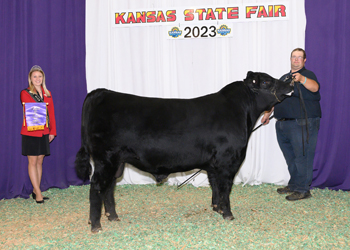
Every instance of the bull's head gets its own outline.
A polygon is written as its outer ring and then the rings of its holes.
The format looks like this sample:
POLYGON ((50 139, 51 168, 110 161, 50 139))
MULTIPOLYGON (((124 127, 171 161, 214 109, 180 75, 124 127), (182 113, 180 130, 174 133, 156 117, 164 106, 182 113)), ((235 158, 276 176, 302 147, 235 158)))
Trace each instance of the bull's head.
POLYGON ((283 81, 276 79, 265 73, 253 72, 249 71, 245 80, 244 81, 246 84, 254 93, 261 94, 273 95, 277 102, 280 102, 286 98, 286 97, 291 96, 294 90, 294 80, 292 76, 287 79, 283 81))

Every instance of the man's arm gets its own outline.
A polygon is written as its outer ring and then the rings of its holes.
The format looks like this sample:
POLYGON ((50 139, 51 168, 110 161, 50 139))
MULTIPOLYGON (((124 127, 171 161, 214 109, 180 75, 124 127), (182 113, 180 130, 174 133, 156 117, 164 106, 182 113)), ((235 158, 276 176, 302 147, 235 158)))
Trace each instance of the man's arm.
POLYGON ((294 76, 296 81, 302 83, 306 89, 307 89, 312 92, 317 92, 319 90, 319 86, 317 82, 316 81, 311 79, 304 76, 299 73, 296 73, 292 75, 294 76))

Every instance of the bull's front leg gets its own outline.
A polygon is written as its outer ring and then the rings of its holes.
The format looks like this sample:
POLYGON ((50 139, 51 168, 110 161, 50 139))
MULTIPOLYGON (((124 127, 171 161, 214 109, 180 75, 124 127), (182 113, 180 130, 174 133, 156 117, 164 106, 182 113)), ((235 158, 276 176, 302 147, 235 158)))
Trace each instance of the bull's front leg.
POLYGON ((121 219, 119 219, 115 209, 114 188, 115 189, 117 179, 115 177, 114 179, 104 193, 104 197, 105 215, 107 216, 109 221, 118 221, 121 219))
POLYGON ((90 217, 89 221, 91 224, 91 231, 92 233, 96 233, 102 230, 101 222, 100 221, 101 217, 102 203, 102 196, 99 190, 96 189, 94 184, 91 184, 90 187, 90 217))
POLYGON ((231 192, 233 183, 233 179, 234 175, 225 172, 223 173, 219 173, 213 174, 213 176, 208 180, 212 179, 210 182, 211 185, 213 190, 213 196, 212 200, 213 204, 213 210, 223 215, 223 218, 227 220, 233 220, 234 218, 232 214, 230 204, 230 200, 229 196, 231 192))
POLYGON ((222 212, 223 218, 227 220, 232 220, 234 219, 233 215, 231 211, 230 203, 230 199, 229 197, 232 187, 233 183, 233 179, 229 180, 226 177, 226 179, 222 185, 219 185, 219 198, 220 202, 219 203, 219 207, 222 212))

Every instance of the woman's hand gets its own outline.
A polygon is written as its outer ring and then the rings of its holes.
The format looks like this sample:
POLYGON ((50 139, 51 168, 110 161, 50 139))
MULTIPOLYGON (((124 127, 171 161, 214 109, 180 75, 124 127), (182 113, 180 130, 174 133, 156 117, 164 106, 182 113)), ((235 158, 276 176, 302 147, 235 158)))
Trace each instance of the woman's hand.
POLYGON ((55 137, 55 135, 49 135, 49 142, 51 142, 55 137))

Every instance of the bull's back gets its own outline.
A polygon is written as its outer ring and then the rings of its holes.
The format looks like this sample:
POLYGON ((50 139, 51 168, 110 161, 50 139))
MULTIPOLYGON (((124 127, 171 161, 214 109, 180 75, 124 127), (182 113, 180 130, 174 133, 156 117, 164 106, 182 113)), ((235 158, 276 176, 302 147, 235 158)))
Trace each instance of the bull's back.
POLYGON ((246 116, 245 111, 242 107, 242 98, 236 105, 233 100, 228 101, 220 92, 197 98, 189 99, 170 99, 143 97, 134 95, 116 92, 104 89, 97 89, 88 94, 84 103, 82 123, 86 125, 88 130, 86 132, 90 135, 95 135, 99 137, 108 136, 117 136, 120 140, 124 137, 128 139, 143 137, 159 138, 164 137, 163 140, 185 141, 193 138, 188 139, 189 135, 197 135, 206 138, 211 134, 216 134, 221 133, 228 134, 236 130, 241 130, 244 125, 237 122, 237 117, 242 117, 246 116))
POLYGON ((217 115, 217 105, 221 106, 219 112, 222 112, 225 107, 222 105, 223 100, 217 97, 218 93, 198 98, 190 99, 169 99, 144 97, 116 92, 104 89, 99 89, 91 92, 87 97, 84 103, 83 113, 85 118, 83 123, 93 124, 94 130, 98 130, 110 128, 126 128, 136 130, 159 132, 165 133, 172 129, 179 131, 182 130, 187 130, 192 127, 199 127, 204 124, 212 122, 212 117, 217 115))

